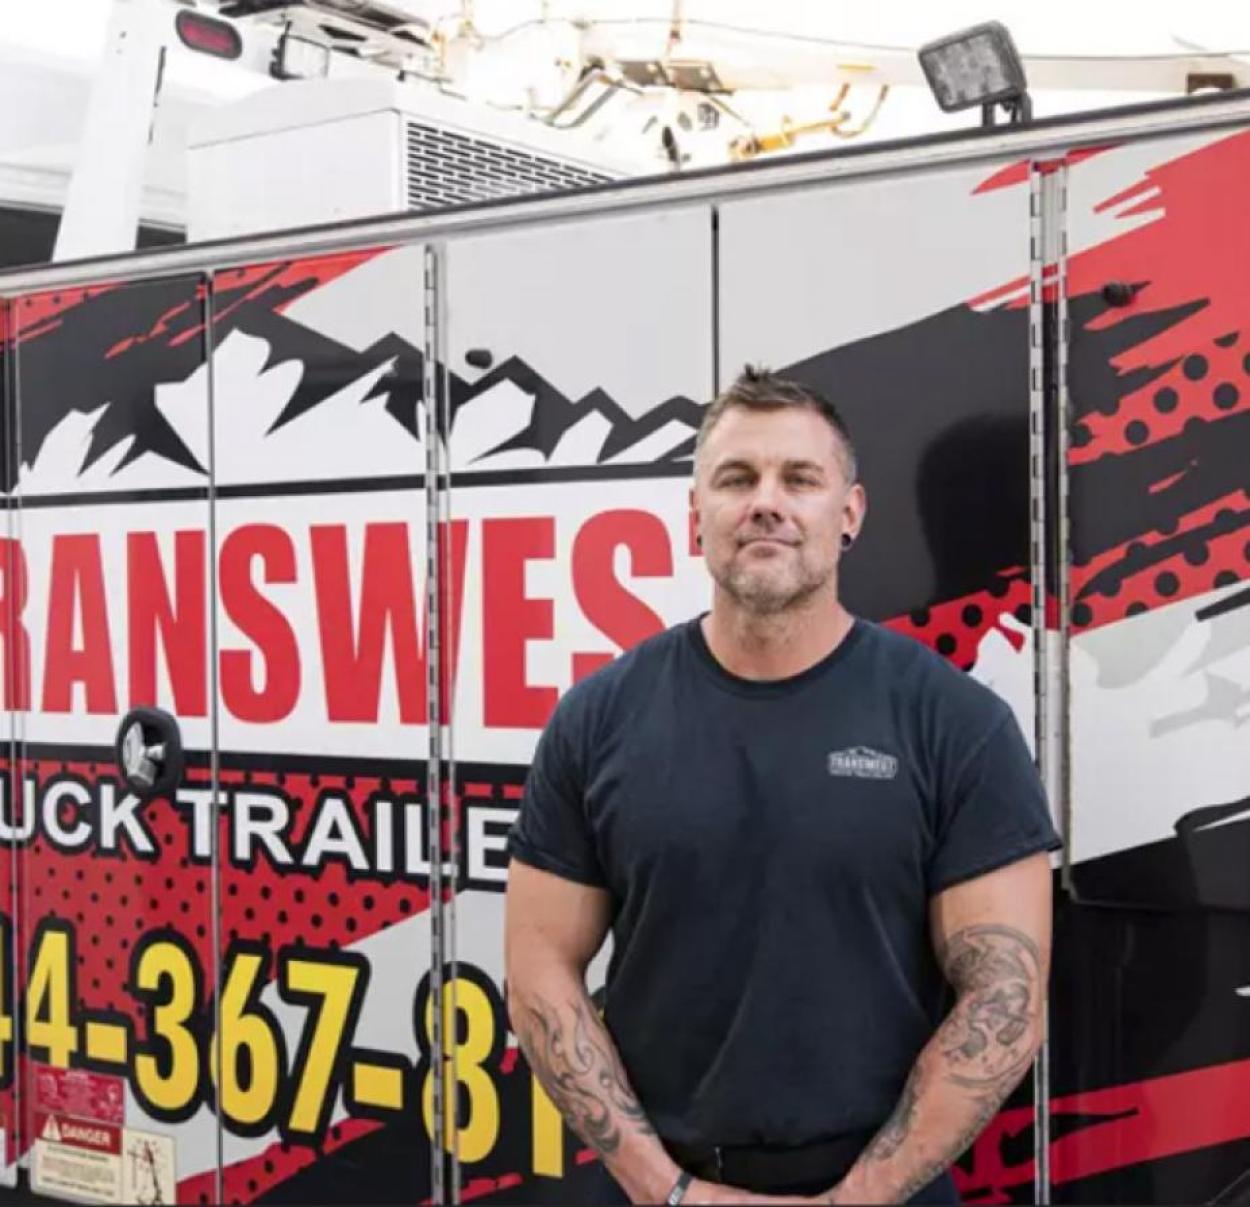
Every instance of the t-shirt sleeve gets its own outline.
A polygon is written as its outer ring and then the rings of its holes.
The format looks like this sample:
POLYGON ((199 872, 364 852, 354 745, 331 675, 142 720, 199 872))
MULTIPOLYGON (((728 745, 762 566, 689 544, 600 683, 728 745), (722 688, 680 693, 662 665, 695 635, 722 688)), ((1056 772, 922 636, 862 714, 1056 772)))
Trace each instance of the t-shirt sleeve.
POLYGON ((927 880, 930 895, 1035 853, 1058 849, 1062 844, 1055 832, 1039 775, 1013 714, 1006 707, 985 737, 952 770, 948 782, 939 786, 938 819, 935 849, 929 863, 927 880))
POLYGON ((508 837, 508 853, 525 863, 564 878, 595 887, 604 887, 605 880, 595 847, 585 805, 585 770, 581 753, 586 745, 579 730, 586 724, 583 710, 571 695, 563 697, 541 737, 527 778, 520 811, 508 837))

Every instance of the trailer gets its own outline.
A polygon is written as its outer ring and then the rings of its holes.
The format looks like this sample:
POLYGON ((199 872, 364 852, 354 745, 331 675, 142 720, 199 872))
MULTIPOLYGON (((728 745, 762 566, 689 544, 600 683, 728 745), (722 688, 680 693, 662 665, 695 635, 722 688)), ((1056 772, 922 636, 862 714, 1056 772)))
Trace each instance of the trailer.
POLYGON ((871 515, 843 574, 849 608, 928 644, 1007 699, 1033 744, 1062 833, 1048 1041, 1036 1071, 956 1167, 965 1202, 1250 1202, 1250 535, 1250 226, 1250 96, 1234 94, 982 131, 3 274, 3 766, 0 770, 0 1165, 44 1198, 92 1202, 579 1202, 594 1156, 566 1129, 518 1051, 504 1008, 501 922, 508 833, 538 734, 562 691, 638 641, 701 610, 709 595, 687 503, 693 439, 705 404, 747 361, 765 363, 827 391, 847 416, 861 456, 871 515))

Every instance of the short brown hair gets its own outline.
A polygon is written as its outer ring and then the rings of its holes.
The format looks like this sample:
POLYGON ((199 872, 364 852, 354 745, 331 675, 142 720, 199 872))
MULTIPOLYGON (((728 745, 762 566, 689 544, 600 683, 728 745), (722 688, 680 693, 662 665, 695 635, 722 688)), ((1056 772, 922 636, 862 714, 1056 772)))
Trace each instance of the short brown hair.
POLYGON ((834 432, 844 455, 844 466, 850 482, 856 482, 858 475, 857 457, 847 424, 834 404, 814 388, 795 380, 783 377, 763 367, 747 364, 734 382, 714 399, 705 412, 696 438, 695 451, 696 459, 713 427, 730 408, 739 407, 751 410, 772 410, 799 407, 814 411, 826 421, 834 432))

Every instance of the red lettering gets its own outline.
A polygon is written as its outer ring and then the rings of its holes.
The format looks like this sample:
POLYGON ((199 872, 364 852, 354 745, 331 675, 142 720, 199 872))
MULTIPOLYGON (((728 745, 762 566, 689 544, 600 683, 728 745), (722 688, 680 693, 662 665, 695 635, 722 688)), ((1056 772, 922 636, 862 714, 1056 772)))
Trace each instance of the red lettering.
POLYGON ((16 540, 0 537, 0 639, 3 643, 4 707, 27 710, 30 706, 30 639, 22 618, 28 595, 28 573, 23 550, 16 540))
POLYGON ((328 716, 331 721, 378 721, 384 648, 389 638, 399 698, 400 722, 423 723, 427 715, 426 662, 420 640, 407 523, 400 522, 366 524, 358 622, 354 621, 346 528, 342 526, 314 526, 310 533, 328 716))
MULTIPOLYGON (((448 635, 448 640, 441 648, 446 651, 440 663, 440 716, 445 723, 450 719, 459 659, 468 527, 468 521, 456 520, 447 525, 439 524, 438 545, 441 582, 445 585, 440 593, 439 610, 442 628, 448 635)), ((428 642, 428 616, 423 638, 428 642)))
MULTIPOLYGON (((623 546, 629 551, 631 572, 640 577, 671 577, 673 570, 670 537, 662 520, 648 511, 620 509, 594 515, 581 527, 574 542, 572 560, 573 588, 585 617, 624 651, 665 628, 662 620, 646 604, 627 591, 615 576, 616 551, 623 546)), ((613 660, 614 655, 603 653, 575 653, 571 661, 574 680, 579 680, 613 660)))
POLYGON ((554 708, 559 694, 554 686, 530 686, 526 680, 526 645, 531 640, 551 639, 553 632, 553 601, 529 598, 525 593, 525 567, 529 560, 554 556, 554 520, 550 517, 488 519, 483 522, 483 604, 484 722, 491 727, 540 729, 554 708))
POLYGON ((87 712, 106 715, 117 711, 99 536, 91 534, 56 535, 52 547, 42 708, 46 712, 70 712, 73 707, 73 686, 80 682, 85 690, 87 712), (78 628, 82 636, 81 645, 74 644, 78 628))
POLYGON ((271 723, 285 719, 293 710, 299 697, 301 674, 298 645, 294 631, 281 611, 259 591, 251 576, 254 561, 259 560, 261 583, 294 583, 297 576, 295 549, 287 533, 275 525, 255 524, 237 528, 222 542, 219 577, 222 606, 227 616, 254 645, 260 657, 250 649, 221 649, 220 662, 222 701, 229 714, 249 723, 271 723), (255 688, 254 662, 260 660, 262 687, 255 688))
POLYGON ((207 716, 206 659, 206 588, 205 533, 200 530, 188 530, 175 533, 175 583, 172 603, 155 532, 132 532, 127 539, 127 563, 129 598, 129 680, 131 705, 153 705, 157 703, 156 666, 158 635, 171 681, 174 709, 179 715, 207 716))

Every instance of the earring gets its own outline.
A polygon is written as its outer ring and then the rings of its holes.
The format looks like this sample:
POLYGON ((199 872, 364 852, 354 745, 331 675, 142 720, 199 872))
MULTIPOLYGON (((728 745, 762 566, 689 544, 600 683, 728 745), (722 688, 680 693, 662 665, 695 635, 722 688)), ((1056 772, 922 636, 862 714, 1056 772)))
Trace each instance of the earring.
POLYGON ((854 543, 855 537, 849 533, 843 533, 841 537, 841 547, 844 552, 850 549, 854 543))

